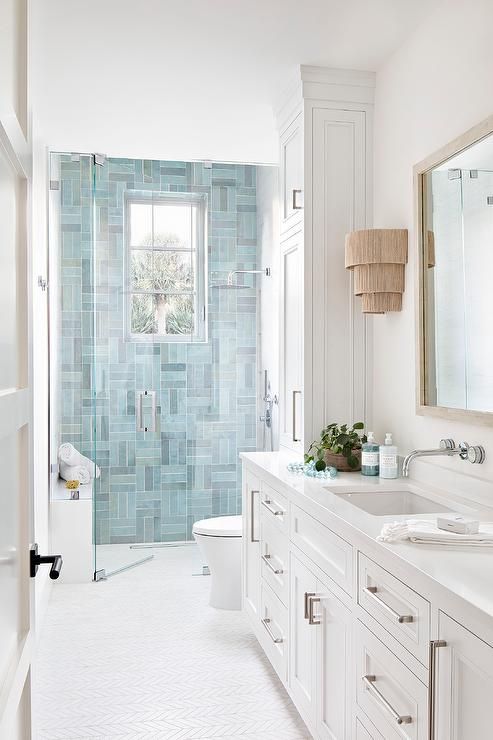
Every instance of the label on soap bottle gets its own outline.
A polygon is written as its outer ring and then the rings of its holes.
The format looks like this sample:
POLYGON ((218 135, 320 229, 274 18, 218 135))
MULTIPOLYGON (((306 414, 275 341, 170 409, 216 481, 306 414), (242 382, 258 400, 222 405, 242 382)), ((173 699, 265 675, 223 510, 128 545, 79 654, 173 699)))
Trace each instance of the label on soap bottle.
POLYGON ((397 468, 397 456, 393 453, 386 453, 382 452, 380 455, 380 468, 397 468))
POLYGON ((363 451, 362 453, 361 464, 364 466, 378 466, 379 462, 379 454, 377 450, 377 452, 363 451))

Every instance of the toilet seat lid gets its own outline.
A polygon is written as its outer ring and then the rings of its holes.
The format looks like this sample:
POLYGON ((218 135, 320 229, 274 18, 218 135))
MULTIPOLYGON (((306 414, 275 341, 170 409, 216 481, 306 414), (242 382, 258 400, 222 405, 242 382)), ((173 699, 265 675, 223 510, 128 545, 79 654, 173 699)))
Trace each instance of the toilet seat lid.
POLYGON ((207 536, 228 537, 241 537, 242 533, 242 515, 234 515, 232 516, 225 516, 212 518, 199 521, 194 523, 193 528, 193 533, 207 536))

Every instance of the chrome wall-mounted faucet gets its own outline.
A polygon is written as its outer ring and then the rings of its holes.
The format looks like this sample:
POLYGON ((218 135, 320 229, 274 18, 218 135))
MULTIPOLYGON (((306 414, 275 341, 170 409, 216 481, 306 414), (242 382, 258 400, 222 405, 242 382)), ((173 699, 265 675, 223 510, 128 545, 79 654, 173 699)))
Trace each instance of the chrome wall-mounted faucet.
POLYGON ((457 447, 453 439, 442 439, 440 442, 440 447, 436 449, 424 450, 414 450, 405 457, 402 469, 402 477, 409 477, 409 467, 411 462, 418 457, 437 456, 451 456, 458 455, 463 459, 475 464, 482 464, 485 459, 485 448, 479 445, 475 446, 471 446, 466 442, 460 442, 457 447))

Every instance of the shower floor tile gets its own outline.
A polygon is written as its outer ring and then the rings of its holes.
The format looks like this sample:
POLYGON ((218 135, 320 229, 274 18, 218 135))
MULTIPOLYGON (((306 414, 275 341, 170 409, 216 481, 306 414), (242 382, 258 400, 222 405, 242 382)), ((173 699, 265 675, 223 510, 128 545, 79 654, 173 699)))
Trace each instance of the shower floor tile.
POLYGON ((36 661, 33 668, 34 740, 205 740, 216 738, 231 740, 300 740, 310 735, 262 651, 241 613, 216 611, 208 606, 209 578, 191 575, 200 572, 202 565, 195 545, 153 549, 154 559, 102 582, 78 585, 54 584, 51 598, 41 629, 36 661))

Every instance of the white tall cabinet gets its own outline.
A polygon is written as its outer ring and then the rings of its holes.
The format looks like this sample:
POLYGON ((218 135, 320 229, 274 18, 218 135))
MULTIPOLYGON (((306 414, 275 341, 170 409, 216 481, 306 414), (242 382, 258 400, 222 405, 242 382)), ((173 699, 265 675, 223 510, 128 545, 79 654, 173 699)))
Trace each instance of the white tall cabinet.
POLYGON ((301 453, 327 422, 368 420, 370 413, 367 389, 369 382, 368 325, 352 292, 352 275, 344 268, 344 239, 347 232, 370 225, 371 139, 374 79, 372 73, 301 66, 278 110, 277 117, 280 139, 280 357, 280 445, 301 453))

